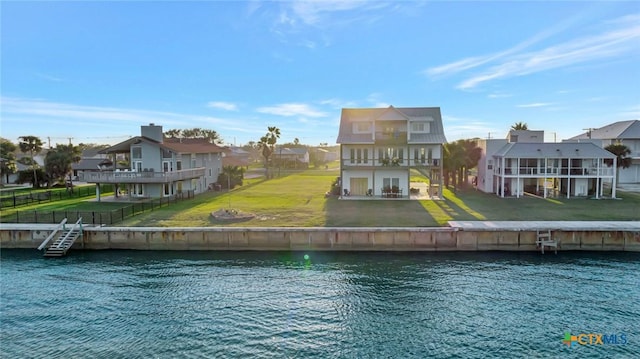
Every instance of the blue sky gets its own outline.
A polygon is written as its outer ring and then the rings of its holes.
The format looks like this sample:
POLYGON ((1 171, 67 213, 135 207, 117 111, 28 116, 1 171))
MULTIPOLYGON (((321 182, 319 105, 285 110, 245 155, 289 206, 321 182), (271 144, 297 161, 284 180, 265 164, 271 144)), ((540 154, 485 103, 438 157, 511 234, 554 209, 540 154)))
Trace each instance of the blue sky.
POLYGON ((139 134, 140 126, 153 122, 167 129, 200 127, 218 131, 227 143, 242 144, 259 139, 270 125, 281 128, 283 142, 297 138, 304 144, 335 143, 341 107, 441 107, 447 139, 504 137, 512 123, 525 121, 531 129, 545 130, 549 141, 564 139, 612 122, 640 118, 640 2, 550 2, 484 2, 332 1, 310 2, 201 1, 191 2, 4 2, 0 3, 1 23, 1 136, 16 142, 20 135, 35 135, 54 143, 115 143, 139 134))

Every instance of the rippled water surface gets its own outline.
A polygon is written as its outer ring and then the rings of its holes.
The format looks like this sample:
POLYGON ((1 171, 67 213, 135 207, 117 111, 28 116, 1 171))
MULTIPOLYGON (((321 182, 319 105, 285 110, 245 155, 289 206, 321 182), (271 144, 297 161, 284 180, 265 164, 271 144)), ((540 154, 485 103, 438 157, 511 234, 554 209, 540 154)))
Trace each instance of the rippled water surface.
POLYGON ((640 255, 631 253, 564 253, 554 254, 478 253, 310 253, 77 251, 62 259, 43 259, 38 251, 3 250, 1 254, 0 353, 1 358, 42 357, 80 358, 267 357, 375 358, 440 357, 640 357, 640 255), (573 335, 584 333, 625 334, 627 344, 566 346, 562 341, 565 331, 573 335))

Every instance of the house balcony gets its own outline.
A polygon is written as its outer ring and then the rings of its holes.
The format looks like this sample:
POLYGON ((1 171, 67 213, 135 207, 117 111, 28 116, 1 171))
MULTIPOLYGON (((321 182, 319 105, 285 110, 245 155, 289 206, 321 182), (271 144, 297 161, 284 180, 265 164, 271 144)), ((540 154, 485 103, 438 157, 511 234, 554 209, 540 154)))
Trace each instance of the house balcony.
POLYGON ((506 177, 568 177, 569 175, 572 177, 612 177, 615 171, 611 168, 606 167, 596 168, 598 167, 583 168, 551 167, 547 168, 527 167, 520 167, 522 168, 514 169, 508 168, 504 169, 504 174, 501 168, 495 168, 494 174, 499 175, 503 175, 506 177))
POLYGON ((396 168, 424 168, 439 167, 440 163, 440 159, 397 159, 399 158, 392 159, 388 159, 367 159, 366 161, 363 159, 342 159, 341 164, 343 169, 373 169, 396 168))
POLYGON ((168 183, 202 177, 205 175, 205 167, 199 168, 167 172, 162 172, 144 171, 140 172, 132 171, 112 171, 90 172, 79 173, 78 178, 79 181, 91 183, 110 183, 114 184, 123 183, 135 184, 156 183, 168 183))
POLYGON ((374 141, 376 145, 407 145, 408 139, 407 132, 396 132, 392 133, 382 132, 376 132, 375 134, 374 141))

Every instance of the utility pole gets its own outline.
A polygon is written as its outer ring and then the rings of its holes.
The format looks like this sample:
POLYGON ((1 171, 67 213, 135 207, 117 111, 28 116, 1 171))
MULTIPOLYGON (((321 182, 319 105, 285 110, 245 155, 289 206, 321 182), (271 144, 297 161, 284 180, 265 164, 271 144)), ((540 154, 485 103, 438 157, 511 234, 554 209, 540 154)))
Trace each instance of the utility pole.
POLYGON ((591 139, 592 131, 596 129, 597 128, 587 128, 582 130, 588 131, 587 132, 587 135, 589 139, 591 139))

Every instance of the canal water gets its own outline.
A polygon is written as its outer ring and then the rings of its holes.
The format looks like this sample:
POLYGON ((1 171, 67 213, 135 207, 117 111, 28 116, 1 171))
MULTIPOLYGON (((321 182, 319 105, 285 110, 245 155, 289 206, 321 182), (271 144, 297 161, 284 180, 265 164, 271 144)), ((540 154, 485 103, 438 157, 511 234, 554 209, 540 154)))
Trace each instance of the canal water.
POLYGON ((438 357, 457 358, 640 357, 640 253, 564 253, 553 254, 525 253, 408 253, 228 252, 72 251, 65 259, 44 259, 36 250, 2 250, 0 266, 0 358, 222 358, 417 358, 438 357))

